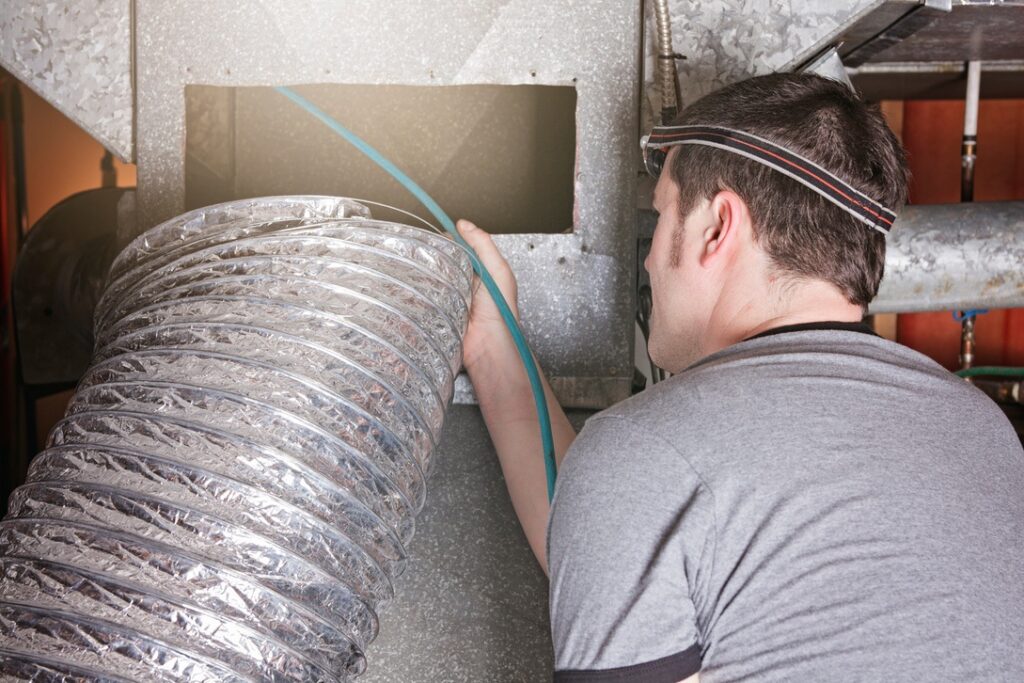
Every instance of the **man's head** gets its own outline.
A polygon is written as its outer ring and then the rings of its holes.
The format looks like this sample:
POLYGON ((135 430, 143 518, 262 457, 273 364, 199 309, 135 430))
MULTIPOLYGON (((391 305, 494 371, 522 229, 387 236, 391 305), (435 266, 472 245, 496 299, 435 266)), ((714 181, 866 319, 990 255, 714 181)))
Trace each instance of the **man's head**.
MULTIPOLYGON (((885 237, 828 200, 776 170, 732 152, 707 146, 688 145, 672 148, 655 192, 655 208, 661 214, 646 267, 651 274, 655 303, 650 344, 652 355, 661 366, 676 372, 698 358, 768 326, 790 322, 859 317, 876 293, 884 268, 885 237)), ((764 138, 818 164, 883 205, 898 210, 906 200, 908 174, 902 149, 879 113, 839 82, 808 74, 778 74, 745 80, 709 95, 684 110, 674 124, 715 126, 737 130, 764 138)))

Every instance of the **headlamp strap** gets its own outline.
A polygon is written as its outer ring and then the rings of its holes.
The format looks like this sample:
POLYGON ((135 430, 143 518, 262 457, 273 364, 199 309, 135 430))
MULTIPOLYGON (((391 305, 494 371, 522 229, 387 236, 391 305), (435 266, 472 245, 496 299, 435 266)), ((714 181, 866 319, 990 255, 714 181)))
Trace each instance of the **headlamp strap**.
POLYGON ((761 137, 731 129, 713 126, 688 125, 684 126, 654 126, 646 144, 651 149, 661 149, 681 145, 694 144, 719 148, 757 161, 799 182, 883 234, 888 234, 896 218, 895 213, 812 161, 761 137))

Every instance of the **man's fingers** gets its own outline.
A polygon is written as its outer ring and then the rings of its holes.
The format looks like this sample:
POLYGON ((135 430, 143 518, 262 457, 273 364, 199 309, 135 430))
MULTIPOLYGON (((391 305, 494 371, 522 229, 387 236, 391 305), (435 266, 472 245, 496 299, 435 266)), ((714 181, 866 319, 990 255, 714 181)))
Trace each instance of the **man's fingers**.
POLYGON ((500 267, 508 267, 489 234, 468 220, 460 219, 457 223, 458 231, 475 252, 484 265, 490 270, 500 267))
MULTIPOLYGON (((457 224, 457 228, 462 237, 476 253, 480 261, 494 279, 509 305, 514 315, 518 318, 518 312, 516 302, 516 282, 510 266, 500 252, 489 234, 469 221, 460 219, 457 224)), ((475 278, 475 287, 479 286, 479 278, 475 278)), ((497 312, 493 310, 490 314, 496 316, 497 312)), ((474 301, 474 308, 477 309, 477 305, 474 301)))

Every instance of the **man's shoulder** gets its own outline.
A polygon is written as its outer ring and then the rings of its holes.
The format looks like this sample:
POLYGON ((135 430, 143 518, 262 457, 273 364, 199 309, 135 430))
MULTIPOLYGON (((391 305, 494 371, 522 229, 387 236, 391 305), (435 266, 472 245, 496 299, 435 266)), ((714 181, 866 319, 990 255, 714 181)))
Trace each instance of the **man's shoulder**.
POLYGON ((681 433, 698 433, 699 421, 693 413, 693 399, 689 391, 673 386, 679 384, 678 378, 672 378, 591 416, 570 449, 565 461, 565 475, 581 468, 588 472, 587 477, 592 479, 595 471, 620 474, 623 468, 631 478, 642 478, 656 472, 664 473, 673 469, 685 453, 676 436, 681 433))
POLYGON ((621 424, 624 428, 633 427, 640 429, 648 429, 667 415, 684 419, 689 412, 685 409, 694 399, 692 390, 703 380, 684 379, 680 376, 674 376, 589 417, 587 424, 601 424, 611 427, 621 424))
MULTIPOLYGON (((731 391, 737 379, 733 369, 748 355, 737 345, 702 360, 679 374, 670 377, 594 415, 591 420, 617 419, 631 422, 645 428, 669 414, 675 421, 685 421, 697 418, 697 408, 721 396, 736 395, 731 391)), ((745 377, 750 379, 767 370, 767 363, 756 362, 743 369, 745 377)))
POLYGON ((788 414, 814 416, 826 411, 816 410, 824 402, 833 405, 844 403, 890 405, 901 414, 919 404, 956 405, 980 418, 1001 419, 1002 413, 982 392, 917 352, 896 343, 868 335, 849 332, 818 331, 793 333, 743 342, 702 359, 683 372, 595 415, 593 421, 616 419, 656 433, 710 433, 743 416, 757 422, 756 416, 788 414))

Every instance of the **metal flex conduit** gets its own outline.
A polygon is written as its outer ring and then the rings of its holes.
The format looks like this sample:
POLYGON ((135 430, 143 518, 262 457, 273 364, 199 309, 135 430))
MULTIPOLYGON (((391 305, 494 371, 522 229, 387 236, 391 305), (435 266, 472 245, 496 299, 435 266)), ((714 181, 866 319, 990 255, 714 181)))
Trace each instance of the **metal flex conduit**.
POLYGON ((680 95, 678 85, 678 77, 676 63, 677 56, 673 47, 671 19, 669 4, 669 0, 654 0, 654 9, 657 33, 657 44, 656 49, 657 71, 662 103, 661 114, 661 122, 666 125, 671 123, 678 113, 680 106, 680 95))
POLYGON ((321 197, 278 197, 234 202, 187 213, 141 235, 118 256, 97 309, 95 358, 23 485, 15 491, 0 529, 0 673, 5 680, 212 681, 346 681, 365 670, 364 650, 377 633, 377 613, 393 596, 393 579, 402 572, 436 445, 459 366, 471 292, 472 265, 466 250, 441 235, 373 219, 365 207, 352 200, 321 197))

